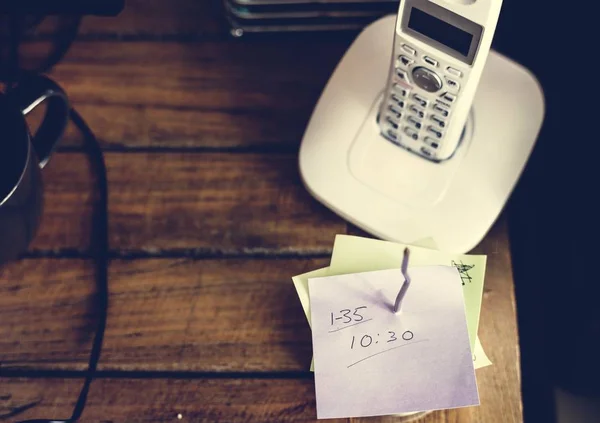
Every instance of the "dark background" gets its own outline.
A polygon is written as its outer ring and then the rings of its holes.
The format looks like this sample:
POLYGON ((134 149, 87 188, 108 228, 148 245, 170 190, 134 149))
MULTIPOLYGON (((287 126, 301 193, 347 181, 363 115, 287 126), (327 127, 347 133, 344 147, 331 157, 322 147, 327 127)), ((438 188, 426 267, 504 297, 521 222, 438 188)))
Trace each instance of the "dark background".
POLYGON ((599 25, 594 4, 566 3, 531 0, 504 0, 493 47, 529 68, 541 82, 546 100, 546 116, 536 147, 521 179, 508 204, 511 245, 514 270, 522 365, 524 413, 526 422, 554 422, 553 384, 577 394, 588 395, 600 393, 600 309, 598 304, 600 281, 594 268, 598 260, 596 249, 598 206, 596 175, 600 126, 598 90, 599 78, 593 74, 591 63, 595 63, 599 25))

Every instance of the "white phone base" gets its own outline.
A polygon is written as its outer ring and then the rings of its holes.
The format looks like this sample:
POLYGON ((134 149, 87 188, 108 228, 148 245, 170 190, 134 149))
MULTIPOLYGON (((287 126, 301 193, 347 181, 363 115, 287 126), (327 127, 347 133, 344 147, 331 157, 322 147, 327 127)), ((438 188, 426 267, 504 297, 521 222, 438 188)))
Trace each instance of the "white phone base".
POLYGON ((489 55, 481 78, 463 140, 453 157, 445 162, 433 163, 391 143, 380 135, 376 119, 390 65, 396 14, 379 19, 364 29, 345 54, 326 86, 317 104, 303 138, 299 154, 300 173, 307 189, 314 197, 343 218, 381 239, 410 244, 419 243, 423 240, 433 241, 438 249, 458 253, 468 252, 482 240, 503 209, 532 151, 543 121, 545 109, 543 92, 536 78, 520 65, 493 51, 489 55))

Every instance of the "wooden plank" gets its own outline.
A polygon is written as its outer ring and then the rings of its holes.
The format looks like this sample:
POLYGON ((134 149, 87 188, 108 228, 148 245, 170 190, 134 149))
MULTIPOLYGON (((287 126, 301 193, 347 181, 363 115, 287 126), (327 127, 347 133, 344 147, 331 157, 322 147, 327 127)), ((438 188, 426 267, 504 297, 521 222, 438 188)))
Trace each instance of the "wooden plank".
MULTIPOLYGON (((193 371, 303 371, 309 369, 312 353, 310 331, 291 281, 291 276, 327 265, 327 259, 228 259, 206 260, 173 259, 117 260, 112 263, 109 276, 110 292, 110 308, 100 368, 104 370, 193 371)), ((93 269, 90 262, 81 260, 29 259, 0 269, 0 368, 62 370, 85 370, 95 326, 93 269)))
MULTIPOLYGON (((226 421, 231 422, 317 422, 313 379, 194 379, 99 379, 93 382, 82 421, 117 421, 121 422, 180 421, 177 416, 181 414, 181 421, 202 422, 226 421)), ((26 410, 10 419, 65 418, 69 416, 82 381, 76 379, 0 379, 0 416, 22 407, 26 410)), ((522 422, 520 416, 505 410, 500 413, 491 413, 506 404, 503 395, 495 395, 478 407, 473 407, 433 412, 422 418, 412 421, 412 423, 513 423, 522 422)), ((397 423, 408 421, 397 417, 374 417, 366 419, 349 419, 352 422, 397 423)), ((331 419, 332 423, 344 422, 348 419, 331 419)))
MULTIPOLYGON (((135 154, 107 153, 106 157, 109 185, 110 247, 124 254, 140 252, 156 254, 165 251, 210 254, 233 253, 329 253, 337 233, 345 233, 347 223, 311 197, 302 185, 297 168, 296 155, 203 153, 139 153, 135 154)), ((93 182, 85 155, 81 153, 58 153, 46 168, 46 205, 40 232, 30 249, 44 251, 85 250, 88 246, 93 182)))
POLYGON ((519 340, 516 316, 516 306, 510 249, 506 216, 502 215, 484 239, 472 252, 476 254, 487 254, 486 275, 479 330, 479 337, 493 365, 480 370, 478 374, 486 378, 484 384, 487 388, 480 391, 481 402, 494 404, 479 421, 486 422, 521 422, 523 418, 520 387, 521 381, 519 340), (499 395, 503 397, 502 406, 492 398, 499 395))
MULTIPOLYGON (((326 265, 328 259, 216 259, 212 260, 155 259, 151 260, 115 260, 110 271, 111 307, 101 368, 105 370, 236 371, 301 371, 307 369, 311 355, 310 333, 290 280, 291 276, 326 265)), ((12 368, 82 370, 86 362, 93 325, 89 307, 94 287, 89 263, 79 260, 29 259, 2 269, 0 281, 0 347, 0 362, 12 368)), ((483 243, 480 251, 488 254, 488 266, 480 332, 483 344, 494 365, 479 372, 487 377, 485 384, 501 390, 504 398, 519 408, 519 362, 512 279, 502 220, 483 243)))
MULTIPOLYGON (((93 383, 82 419, 86 422, 140 422, 163 421, 204 422, 226 421, 231 422, 303 422, 316 421, 313 380, 252 379, 248 380, 228 379, 170 380, 100 379, 93 383), (177 414, 182 414, 182 420, 178 419, 177 414)), ((0 379, 0 416, 20 407, 33 406, 17 416, 20 420, 42 418, 68 418, 82 382, 76 379, 0 379)), ((330 420, 337 423, 347 420, 330 420)))
MULTIPOLYGON (((301 39, 227 42, 77 42, 50 75, 65 88, 74 106, 79 110, 105 146, 133 148, 146 147, 208 147, 212 148, 257 147, 285 148, 289 151, 296 151, 313 110, 326 83, 350 42, 326 40, 318 41, 301 39)), ((28 63, 47 53, 45 43, 30 43, 23 46, 28 63)), ((79 137, 70 129, 62 145, 74 145, 79 137)))

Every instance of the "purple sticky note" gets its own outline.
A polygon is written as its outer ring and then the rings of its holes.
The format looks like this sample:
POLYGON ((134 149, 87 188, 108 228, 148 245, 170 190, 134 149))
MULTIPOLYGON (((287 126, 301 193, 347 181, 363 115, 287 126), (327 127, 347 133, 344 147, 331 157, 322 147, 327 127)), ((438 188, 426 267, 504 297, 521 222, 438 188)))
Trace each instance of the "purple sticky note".
POLYGON ((448 266, 422 266, 409 269, 412 281, 402 303, 402 311, 396 315, 393 311, 394 301, 404 279, 400 269, 395 269, 309 279, 317 409, 317 418, 340 418, 385 415, 479 405, 479 398, 467 329, 461 280, 456 268, 448 266))

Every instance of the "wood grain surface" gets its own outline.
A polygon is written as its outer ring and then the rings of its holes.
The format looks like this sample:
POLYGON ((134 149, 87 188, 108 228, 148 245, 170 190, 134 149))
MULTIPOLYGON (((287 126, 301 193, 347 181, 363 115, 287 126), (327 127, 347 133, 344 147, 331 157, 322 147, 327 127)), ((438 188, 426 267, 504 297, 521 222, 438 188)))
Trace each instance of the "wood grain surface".
MULTIPOLYGON (((289 151, 296 151, 313 109, 325 84, 350 43, 346 41, 288 39, 279 41, 272 39, 256 40, 189 42, 113 42, 76 41, 62 62, 51 72, 51 76, 66 89, 71 101, 94 129, 104 146, 133 148, 146 147, 202 147, 207 148, 258 147, 289 151)), ((26 51, 31 60, 46 53, 45 43, 26 44, 26 51)), ((71 129, 62 143, 63 147, 76 144, 77 134, 71 129)))
MULTIPOLYGON (((296 155, 260 154, 200 153, 187 152, 175 153, 108 153, 104 156, 108 167, 110 226, 110 247, 123 254, 142 252, 154 254, 167 250, 172 254, 207 253, 329 253, 336 234, 346 232, 346 222, 312 198, 301 184, 296 155)), ((88 244, 94 181, 84 153, 60 153, 55 156, 46 169, 46 206, 41 230, 31 247, 32 251, 83 251, 88 244)))
MULTIPOLYGON (((118 379, 104 378, 96 380, 92 385, 89 402, 83 416, 83 421, 106 422, 218 422, 316 422, 316 413, 313 378, 309 377, 288 379, 276 378, 250 378, 244 379, 230 378, 214 379, 118 379)), ((64 418, 69 416, 82 381, 77 379, 38 379, 14 378, 0 381, 0 414, 18 413, 20 419, 45 417, 64 418)), ((349 422, 358 423, 449 423, 471 422, 494 423, 519 423, 518 410, 503 409, 499 407, 468 407, 460 409, 437 411, 415 420, 388 416, 380 417, 326 420, 333 423, 349 422)), ((482 391, 482 399, 488 399, 491 395, 482 391)), ((480 369, 478 376, 486 373, 487 369, 480 369)))
MULTIPOLYGON (((201 259, 181 258, 113 260, 110 273, 110 304, 109 319, 100 368, 104 370, 221 372, 226 371, 304 371, 310 363, 311 351, 310 332, 290 279, 294 275, 328 265, 328 259, 246 258, 201 259)), ((94 325, 93 297, 94 289, 90 261, 78 259, 27 259, 0 269, 0 321, 5 322, 0 329, 0 369, 84 370, 86 364, 94 325)), ((494 365, 492 369, 494 387, 519 385, 516 324, 506 316, 514 316, 514 302, 504 221, 500 221, 477 250, 489 256, 479 335, 494 365)), ((513 391, 511 401, 518 401, 518 391, 513 391)))
MULTIPOLYGON (((312 353, 310 331, 291 282, 291 276, 327 265, 336 233, 367 235, 317 202, 303 187, 297 165, 297 149, 315 104, 332 71, 352 41, 353 34, 288 34, 284 36, 231 38, 218 0, 128 0, 126 10, 117 18, 85 18, 69 53, 51 73, 101 140, 108 165, 111 263, 109 271, 110 307, 99 377, 92 386, 83 422, 160 422, 169 421, 216 422, 303 422, 316 420, 313 374, 308 371, 312 353)), ((12 422, 24 419, 69 417, 81 386, 96 323, 95 290, 89 248, 94 177, 80 148, 81 135, 70 126, 58 152, 44 171, 46 203, 41 230, 24 259, 0 268, 0 420, 12 422)), ((479 335, 493 365, 476 371, 482 406, 436 412, 415 421, 419 423, 522 423, 519 353, 511 263, 506 223, 502 216, 474 252, 488 255, 486 278, 479 335)), ((70 21, 51 17, 26 37, 21 53, 23 64, 38 61, 49 51, 53 35, 70 21)), ((349 419, 356 423, 401 421, 395 417, 349 419)), ((34 128, 39 119, 39 113, 28 119, 34 128)))

